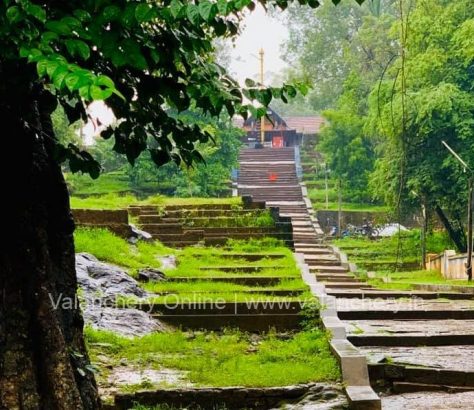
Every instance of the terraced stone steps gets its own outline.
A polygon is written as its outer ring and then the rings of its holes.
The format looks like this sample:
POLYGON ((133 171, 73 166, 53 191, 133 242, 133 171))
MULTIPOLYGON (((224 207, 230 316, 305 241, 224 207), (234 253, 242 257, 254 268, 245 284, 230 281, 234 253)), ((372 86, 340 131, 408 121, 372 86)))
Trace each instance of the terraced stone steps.
POLYGON ((260 272, 263 270, 277 270, 285 269, 285 267, 280 265, 265 266, 265 265, 261 266, 257 265, 231 265, 229 266, 201 266, 198 270, 205 271, 210 271, 233 272, 243 272, 247 273, 256 272, 260 272))
POLYGON ((166 280, 169 282, 194 282, 206 280, 206 281, 221 282, 225 282, 242 285, 255 286, 271 286, 279 284, 282 280, 287 279, 300 279, 300 276, 262 276, 254 275, 250 276, 242 275, 236 276, 198 276, 194 277, 190 276, 175 277, 171 277, 166 280))
MULTIPOLYGON (((323 234, 317 222, 312 216, 312 212, 309 208, 311 204, 303 197, 303 191, 295 173, 292 187, 278 188, 278 178, 273 186, 269 183, 264 169, 269 169, 277 175, 284 169, 288 169, 289 164, 282 161, 293 161, 294 153, 292 149, 286 149, 280 153, 278 149, 264 149, 262 150, 243 150, 240 157, 241 167, 237 185, 239 193, 248 193, 259 199, 266 201, 267 205, 279 207, 280 214, 291 217, 293 224, 293 236, 295 251, 304 255, 304 261, 309 267, 311 273, 319 280, 326 279, 326 286, 334 286, 336 291, 341 291, 347 288, 360 291, 366 284, 358 280, 348 273, 348 268, 342 265, 340 260, 336 257, 332 249, 322 243, 324 241, 323 234), (248 168, 253 162, 252 173, 248 168), (278 164, 276 155, 281 162, 278 164), (252 184, 252 189, 247 188, 252 184)), ((380 409, 380 401, 376 396, 366 380, 367 385, 361 386, 362 380, 356 380, 354 374, 346 391, 352 408, 365 410, 380 409)), ((348 360, 360 360, 352 353, 342 352, 340 358, 341 362, 348 360)), ((289 183, 287 178, 285 184, 289 183)), ((292 164, 295 170, 296 166, 292 164)))

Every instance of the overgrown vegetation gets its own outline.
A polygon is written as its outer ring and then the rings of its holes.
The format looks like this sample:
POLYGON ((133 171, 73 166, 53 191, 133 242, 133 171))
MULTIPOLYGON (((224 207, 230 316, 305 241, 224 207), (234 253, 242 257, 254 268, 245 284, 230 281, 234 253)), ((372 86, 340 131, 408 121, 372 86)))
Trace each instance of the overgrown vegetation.
POLYGON ((440 142, 445 141, 473 168, 474 160, 472 119, 474 111, 474 99, 472 94, 474 49, 471 39, 474 32, 474 2, 467 0, 451 2, 445 0, 419 1, 393 1, 373 0, 359 7, 350 2, 342 2, 336 10, 326 1, 318 11, 291 7, 289 17, 290 38, 285 56, 292 63, 297 62, 298 69, 292 70, 293 76, 309 78, 314 88, 306 101, 315 109, 322 110, 327 122, 322 131, 320 144, 315 148, 324 154, 332 180, 341 181, 344 202, 371 202, 387 204, 396 215, 419 214, 425 209, 428 217, 437 215, 459 251, 465 252, 467 246, 465 232, 467 196, 467 176, 462 167, 440 142), (327 75, 328 67, 337 67, 337 72, 327 75))
MULTIPOLYGON (((356 263, 360 270, 357 275, 366 279, 368 283, 383 289, 409 290, 414 289, 414 284, 453 284, 464 285, 468 282, 464 280, 447 280, 437 271, 420 270, 421 259, 420 230, 414 230, 406 232, 402 232, 400 236, 396 235, 392 237, 375 240, 364 238, 346 238, 334 241, 335 245, 348 255, 350 261, 356 263), (367 271, 371 271, 371 277, 367 276, 367 271)), ((433 232, 427 239, 427 253, 440 253, 447 249, 452 249, 453 245, 447 234, 440 232, 433 232)))
POLYGON ((85 198, 71 197, 71 207, 78 209, 123 209, 133 205, 154 205, 158 206, 175 205, 189 205, 212 204, 229 204, 237 206, 241 205, 241 197, 213 198, 200 198, 196 197, 190 198, 164 197, 166 196, 156 195, 150 196, 142 200, 133 195, 120 195, 113 193, 108 194, 97 196, 92 196, 85 198))
POLYGON ((86 228, 78 227, 75 232, 75 244, 76 252, 86 252, 92 254, 102 261, 109 262, 132 270, 147 267, 160 267, 158 256, 171 254, 172 250, 166 247, 157 241, 150 243, 139 241, 136 245, 132 245, 125 240, 119 237, 106 229, 96 228, 86 228))
MULTIPOLYGON (((330 351, 327 336, 323 331, 316 329, 282 337, 275 333, 259 336, 232 330, 228 330, 221 333, 207 332, 195 332, 189 333, 177 331, 170 333, 156 333, 145 337, 130 339, 120 337, 112 333, 87 329, 86 334, 87 342, 93 362, 98 362, 101 355, 105 355, 113 360, 113 367, 118 366, 121 360, 126 360, 128 365, 142 367, 145 362, 148 368, 155 369, 166 368, 184 371, 185 379, 198 386, 278 386, 315 381, 337 381, 340 376, 338 365, 330 351)), ((99 379, 105 378, 109 370, 103 369, 99 379)))

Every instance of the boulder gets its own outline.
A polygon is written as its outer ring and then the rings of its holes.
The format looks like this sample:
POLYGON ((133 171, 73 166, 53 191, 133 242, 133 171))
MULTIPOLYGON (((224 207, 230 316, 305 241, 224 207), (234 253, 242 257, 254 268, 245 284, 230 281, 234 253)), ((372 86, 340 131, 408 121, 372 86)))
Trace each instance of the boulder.
POLYGON ((139 240, 148 241, 152 241, 152 235, 149 233, 140 229, 134 225, 133 224, 129 224, 131 231, 129 239, 129 242, 134 243, 138 242, 139 240))
POLYGON ((116 308, 107 306, 116 302, 117 298, 124 297, 142 298, 148 295, 139 285, 137 281, 128 275, 126 271, 116 266, 101 262, 91 254, 79 253, 76 257, 76 268, 78 283, 81 289, 80 295, 85 323, 98 329, 112 331, 125 336, 140 336, 165 329, 161 324, 147 313, 141 310, 133 308, 116 308))
POLYGON ((151 268, 144 268, 146 269, 142 269, 138 270, 138 280, 144 282, 155 282, 166 281, 166 277, 165 273, 157 269, 151 268))

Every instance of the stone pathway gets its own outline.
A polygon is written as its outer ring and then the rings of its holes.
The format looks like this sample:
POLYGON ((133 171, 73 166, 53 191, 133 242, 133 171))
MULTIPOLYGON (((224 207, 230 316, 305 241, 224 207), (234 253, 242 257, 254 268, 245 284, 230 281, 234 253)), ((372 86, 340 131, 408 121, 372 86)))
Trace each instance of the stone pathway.
POLYGON ((326 284, 326 293, 335 297, 339 317, 345 324, 349 340, 360 348, 369 357, 369 372, 372 384, 379 387, 380 391, 399 394, 383 395, 382 401, 383 409, 462 409, 473 408, 474 392, 456 392, 460 389, 474 390, 474 362, 472 355, 474 348, 474 303, 472 295, 449 292, 424 292, 388 291, 374 289, 358 279, 349 271, 347 263, 343 263, 331 247, 324 243, 324 236, 314 216, 309 201, 304 195, 305 188, 300 185, 296 173, 293 148, 265 149, 244 149, 241 155, 242 165, 238 183, 239 195, 251 195, 257 199, 267 201, 267 206, 279 206, 281 214, 292 217, 295 251, 304 255, 305 262, 320 283, 326 284), (277 181, 272 181, 267 177, 269 173, 277 176, 277 181), (439 389, 447 392, 432 392, 439 389))

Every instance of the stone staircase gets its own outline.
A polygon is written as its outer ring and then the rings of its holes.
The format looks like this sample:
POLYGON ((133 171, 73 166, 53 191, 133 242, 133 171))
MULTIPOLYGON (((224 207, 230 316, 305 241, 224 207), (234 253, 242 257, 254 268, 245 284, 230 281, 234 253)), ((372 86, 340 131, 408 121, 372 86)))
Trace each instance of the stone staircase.
MULTIPOLYGON (((266 148, 262 149, 243 149, 240 156, 240 169, 237 187, 239 195, 250 195, 266 202, 268 206, 278 207, 281 215, 291 217, 293 228, 293 236, 295 253, 303 255, 305 264, 320 283, 324 283, 330 289, 336 291, 345 291, 349 289, 363 290, 369 288, 366 283, 360 281, 349 272, 348 264, 343 264, 332 248, 324 242, 324 237, 308 200, 305 196, 305 188, 301 185, 296 173, 295 153, 293 148, 283 148, 277 149, 266 148)), ((358 380, 353 376, 347 377, 344 362, 346 353, 336 354, 342 364, 344 381, 357 386, 348 386, 346 390, 351 408, 368 410, 375 409, 380 409, 380 401, 368 385, 368 381, 358 380)), ((364 360, 363 368, 367 373, 367 367, 364 360)), ((335 344, 332 349, 337 349, 335 344)))
POLYGON ((137 221, 141 229, 151 234, 153 238, 158 240, 167 246, 179 248, 203 243, 207 245, 225 245, 228 239, 241 239, 272 237, 282 240, 288 247, 293 247, 291 220, 287 217, 281 217, 277 210, 270 210, 274 222, 274 226, 240 226, 238 222, 239 218, 255 218, 267 211, 263 202, 250 201, 241 207, 234 207, 228 204, 180 206, 167 206, 162 208, 150 205, 129 207, 128 211, 137 221), (209 221, 213 222, 213 226, 208 225, 209 221))
POLYGON ((360 388, 360 381, 366 377, 361 371, 355 378, 353 368, 362 369, 361 360, 368 360, 368 376, 372 385, 380 392, 384 409, 412 408, 417 409, 435 408, 442 409, 454 408, 471 409, 474 389, 474 319, 474 294, 450 292, 396 291, 375 289, 355 276, 347 259, 338 249, 325 243, 324 238, 309 202, 305 196, 305 185, 299 183, 295 173, 289 170, 294 154, 292 149, 266 149, 243 149, 241 159, 245 166, 245 172, 241 173, 238 182, 238 192, 257 196, 268 203, 279 207, 282 214, 291 217, 294 225, 294 244, 296 252, 303 255, 311 279, 319 290, 322 303, 328 306, 323 322, 333 334, 333 349, 341 364, 344 380, 349 380, 348 395, 355 394, 356 400, 348 399, 354 408, 367 409, 380 408, 380 402, 375 401, 366 388, 360 388), (279 179, 280 168, 283 176, 279 179))

